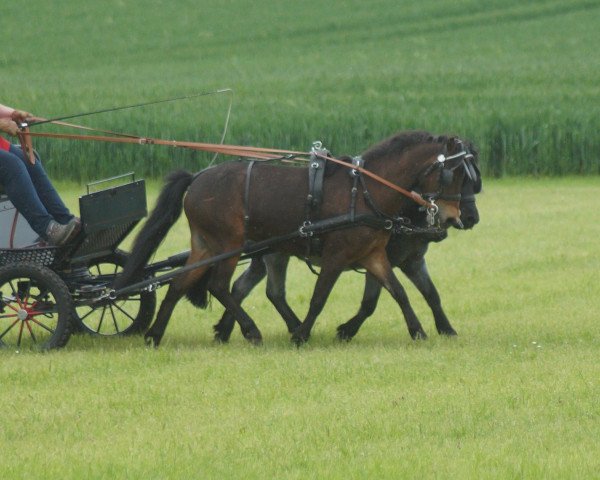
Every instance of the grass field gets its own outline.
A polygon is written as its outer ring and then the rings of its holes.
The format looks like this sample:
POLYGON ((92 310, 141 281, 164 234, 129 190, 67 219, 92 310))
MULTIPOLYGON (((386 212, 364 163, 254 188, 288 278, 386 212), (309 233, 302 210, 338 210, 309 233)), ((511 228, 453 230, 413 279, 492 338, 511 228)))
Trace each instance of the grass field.
MULTIPOLYGON (((0 478, 337 478, 596 478, 600 469, 600 384, 598 311, 600 307, 599 258, 595 247, 600 229, 589 208, 597 194, 596 178, 488 181, 478 200, 482 221, 472 232, 453 231, 447 241, 432 246, 427 260, 459 338, 446 340, 435 335, 430 312, 412 287, 404 283, 431 339, 423 342, 411 342, 397 307, 385 293, 375 315, 349 345, 334 340, 335 327, 354 313, 362 291, 362 275, 344 273, 317 325, 309 344, 299 350, 290 343, 282 323, 264 297, 263 284, 245 303, 266 337, 263 347, 248 346, 236 330, 229 346, 212 344, 211 326, 223 311, 216 301, 208 311, 198 311, 185 302, 179 303, 160 350, 147 349, 140 338, 110 339, 74 337, 64 350, 47 354, 0 352, 0 402, 4 407, 0 429, 0 478)), ((302 315, 305 311, 315 277, 298 261, 288 280, 290 303, 302 315)), ((187 227, 180 221, 157 257, 187 249, 187 227)), ((63 184, 64 197, 74 199, 80 189, 63 184)))
MULTIPOLYGON (((0 56, 0 77, 4 90, 2 101, 47 117, 230 87, 236 92, 228 143, 307 150, 313 140, 320 140, 337 154, 357 154, 371 144, 399 130, 414 128, 457 133, 475 141, 480 147, 486 172, 499 176, 507 174, 555 175, 600 173, 600 121, 597 114, 600 31, 597 26, 600 9, 599 0, 538 0, 530 3, 517 0, 454 0, 450 2, 397 0, 322 2, 316 0, 248 3, 241 0, 103 1, 61 0, 59 9, 52 1, 8 2, 2 16, 3 47, 0 56)), ((35 140, 51 171, 56 177, 86 180, 131 169, 141 174, 159 177, 179 164, 195 170, 209 159, 178 151, 136 147, 125 149, 99 144, 35 140)), ((186 140, 218 141, 224 120, 228 99, 219 96, 78 119, 82 124, 147 135, 186 140)))

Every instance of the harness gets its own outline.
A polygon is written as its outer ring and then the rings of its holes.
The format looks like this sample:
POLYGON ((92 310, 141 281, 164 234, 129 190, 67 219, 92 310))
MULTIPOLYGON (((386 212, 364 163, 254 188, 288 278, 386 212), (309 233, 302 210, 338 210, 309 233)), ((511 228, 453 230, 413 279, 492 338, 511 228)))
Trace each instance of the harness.
MULTIPOLYGON (((444 188, 452 183, 454 171, 463 166, 469 179, 476 181, 477 172, 471 161, 473 154, 460 143, 461 151, 451 156, 439 155, 436 161, 426 169, 422 176, 427 176, 435 170, 440 171, 437 191, 419 194, 424 201, 419 209, 426 211, 427 227, 414 226, 409 218, 400 216, 390 216, 378 208, 367 187, 365 179, 364 159, 360 156, 352 157, 349 174, 352 179, 350 198, 349 213, 322 220, 319 219, 323 196, 325 170, 327 161, 342 162, 329 156, 329 152, 323 147, 321 142, 313 142, 308 171, 308 191, 305 203, 305 219, 298 229, 298 236, 306 240, 306 250, 303 258, 312 273, 318 274, 309 258, 320 253, 323 247, 320 235, 351 227, 366 226, 371 228, 389 230, 392 234, 411 235, 429 235, 433 240, 440 239, 446 230, 436 225, 438 209, 435 200, 461 201, 462 193, 452 195, 444 193, 444 188), (359 188, 368 207, 373 213, 355 214, 359 188), (452 168, 447 168, 445 162, 461 157, 463 161, 452 168)), ((246 249, 251 250, 254 244, 246 239, 249 226, 251 175, 256 161, 252 160, 247 165, 244 194, 244 244, 246 249)))

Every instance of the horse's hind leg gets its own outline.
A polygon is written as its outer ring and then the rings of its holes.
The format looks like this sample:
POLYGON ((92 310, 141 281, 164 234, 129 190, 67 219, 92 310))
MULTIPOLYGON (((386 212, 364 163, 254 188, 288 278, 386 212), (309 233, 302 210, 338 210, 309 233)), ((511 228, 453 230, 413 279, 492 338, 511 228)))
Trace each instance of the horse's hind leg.
POLYGON ((234 257, 218 263, 213 268, 208 288, 211 293, 228 311, 232 312, 240 325, 243 336, 250 341, 257 344, 261 343, 262 339, 261 333, 254 322, 250 317, 242 308, 239 302, 237 301, 229 290, 229 285, 239 257, 234 257))
MULTIPOLYGON (((171 283, 164 299, 160 307, 155 321, 145 335, 146 343, 153 343, 155 347, 158 347, 164 334, 166 328, 176 304, 186 292, 200 281, 203 276, 207 274, 208 266, 204 266, 190 271, 175 278, 171 283)), ((193 250, 186 263, 188 265, 206 258, 208 254, 207 250, 195 251, 193 250)))
POLYGON ((378 302, 382 287, 380 283, 371 274, 367 273, 365 277, 365 287, 361 304, 359 310, 354 317, 347 322, 338 326, 337 329, 337 337, 341 340, 351 340, 356 334, 366 319, 371 316, 374 312, 378 302))
POLYGON ((207 268, 203 267, 192 271, 177 278, 171 283, 164 299, 161 304, 155 321, 145 335, 145 339, 148 344, 152 343, 156 347, 158 347, 164 334, 166 328, 176 304, 192 285, 194 285, 206 272, 207 268))
POLYGON ((158 347, 164 334, 164 332, 171 316, 175 306, 184 293, 172 283, 169 287, 166 295, 160 306, 156 319, 144 336, 147 344, 156 347, 158 347))
MULTIPOLYGON (((262 257, 254 257, 250 265, 234 283, 231 294, 237 303, 241 303, 251 291, 266 275, 266 268, 262 257)), ((229 339, 235 324, 235 317, 231 310, 226 310, 219 322, 213 326, 215 334, 215 340, 223 342, 227 342, 229 339)))
POLYGON ((426 300, 433 313, 437 331, 441 335, 455 336, 458 334, 451 325, 442 307, 439 294, 429 275, 424 258, 406 262, 400 266, 401 269, 414 284, 426 300))

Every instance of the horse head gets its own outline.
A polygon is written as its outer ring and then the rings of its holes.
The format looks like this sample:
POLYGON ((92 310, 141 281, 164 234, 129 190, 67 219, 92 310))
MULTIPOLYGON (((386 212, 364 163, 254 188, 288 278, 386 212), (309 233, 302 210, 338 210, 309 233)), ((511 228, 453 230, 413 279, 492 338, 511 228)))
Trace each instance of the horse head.
POLYGON ((451 137, 447 142, 444 149, 426 160, 426 165, 418 178, 418 184, 415 190, 419 192, 422 198, 432 205, 428 208, 429 214, 436 214, 439 224, 443 227, 454 226, 462 229, 460 202, 466 171, 462 168, 464 159, 464 151, 457 151, 456 137, 451 137))

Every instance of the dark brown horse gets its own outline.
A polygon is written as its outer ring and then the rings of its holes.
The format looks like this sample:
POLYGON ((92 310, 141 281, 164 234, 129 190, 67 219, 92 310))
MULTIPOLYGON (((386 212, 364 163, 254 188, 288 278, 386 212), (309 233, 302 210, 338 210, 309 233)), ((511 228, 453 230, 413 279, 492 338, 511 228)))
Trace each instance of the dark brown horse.
MULTIPOLYGON (((191 231, 191 252, 187 261, 188 265, 228 252, 239 251, 243 245, 280 237, 287 239, 272 246, 273 250, 289 255, 303 256, 306 252, 306 238, 300 235, 290 239, 290 232, 297 232, 306 219, 307 169, 258 163, 251 171, 246 162, 229 162, 205 170, 196 175, 181 171, 171 174, 157 201, 156 207, 136 238, 130 259, 115 287, 117 289, 141 277, 146 263, 181 213, 182 201, 191 231)), ((411 132, 394 136, 372 147, 363 154, 364 169, 404 189, 419 190, 427 198, 437 198, 438 218, 441 225, 458 224, 460 220, 459 200, 465 170, 459 167, 465 160, 461 156, 452 157, 460 148, 455 137, 443 142, 425 132, 411 132)), ((352 266, 362 267, 390 292, 401 308, 412 338, 426 338, 425 333, 410 304, 403 288, 394 275, 385 250, 391 230, 358 224, 321 234, 320 271, 305 321, 293 332, 292 339, 298 344, 305 342, 337 279, 344 270, 352 266)), ((240 255, 235 256, 185 272, 172 281, 154 323, 146 334, 146 340, 159 345, 176 302, 185 294, 196 305, 205 307, 207 290, 237 318, 245 338, 255 342, 261 340, 261 335, 254 322, 231 294, 230 282, 240 255)), ((401 194, 394 188, 365 176, 363 194, 356 198, 355 213, 391 218, 415 209, 414 199, 401 194)), ((351 203, 353 181, 346 168, 339 168, 324 180, 323 197, 319 218, 327 219, 346 214, 351 203)))
MULTIPOLYGON (((428 227, 424 212, 417 223, 413 226, 404 228, 392 233, 386 248, 388 259, 393 266, 399 268, 409 278, 426 300, 433 313, 438 334, 452 336, 457 334, 443 310, 439 294, 428 272, 425 257, 430 242, 439 242, 447 238, 447 230, 428 227)), ((266 295, 284 320, 290 333, 294 332, 301 322, 287 302, 285 284, 289 257, 279 252, 252 258, 250 265, 234 283, 232 293, 240 303, 262 279, 267 277, 266 295)), ((469 169, 469 175, 465 175, 460 202, 462 228, 471 230, 479 221, 479 215, 474 196, 481 192, 482 186, 481 175, 477 166, 478 161, 476 148, 469 142, 464 142, 465 149, 473 158, 469 169)), ((363 297, 359 310, 353 318, 338 327, 337 335, 340 340, 349 340, 354 337, 366 319, 374 313, 382 287, 375 278, 366 274, 363 297)), ((236 320, 230 312, 226 311, 218 323, 214 326, 215 338, 219 341, 228 341, 236 320)))

